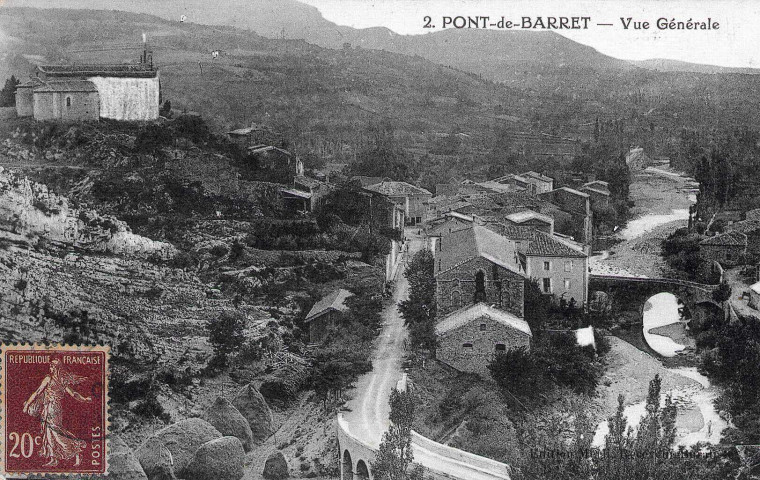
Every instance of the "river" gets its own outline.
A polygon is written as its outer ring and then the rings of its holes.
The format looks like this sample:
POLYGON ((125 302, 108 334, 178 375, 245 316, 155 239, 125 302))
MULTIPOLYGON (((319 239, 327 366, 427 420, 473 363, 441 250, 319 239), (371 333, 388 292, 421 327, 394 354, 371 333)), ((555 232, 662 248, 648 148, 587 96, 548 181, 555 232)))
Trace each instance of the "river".
MULTIPOLYGON (((688 206, 696 201, 693 191, 693 179, 672 172, 649 168, 647 172, 637 175, 631 187, 633 201, 638 207, 637 216, 617 233, 622 242, 614 246, 614 251, 604 251, 592 256, 589 262, 592 273, 644 277, 660 273, 650 265, 662 262, 658 247, 662 238, 688 221, 688 206), (647 240, 651 248, 645 249, 647 240)), ((700 442, 718 443, 727 424, 717 413, 713 404, 720 392, 718 388, 711 385, 708 379, 693 367, 669 369, 662 366, 663 372, 670 372, 692 380, 688 385, 662 392, 661 404, 670 394, 678 409, 676 446, 690 446, 700 442)), ((658 328, 672 325, 671 331, 683 335, 678 329, 681 320, 678 299, 670 293, 661 293, 653 296, 646 302, 643 313, 643 336, 648 345, 659 354, 665 357, 673 357, 687 347, 668 336, 650 332, 658 328)), ((636 429, 646 411, 646 400, 625 406, 624 412, 629 425, 636 429)), ((608 422, 604 421, 597 427, 592 445, 596 447, 603 447, 605 437, 609 431, 608 422)))

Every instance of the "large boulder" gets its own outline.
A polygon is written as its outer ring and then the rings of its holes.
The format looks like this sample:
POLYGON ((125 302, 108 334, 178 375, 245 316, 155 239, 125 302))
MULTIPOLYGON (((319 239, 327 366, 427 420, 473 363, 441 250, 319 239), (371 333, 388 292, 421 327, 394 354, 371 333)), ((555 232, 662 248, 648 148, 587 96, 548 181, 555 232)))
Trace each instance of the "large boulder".
POLYGON ((184 478, 185 469, 192 459, 195 452, 202 444, 222 437, 221 433, 210 424, 199 418, 190 418, 176 423, 158 431, 137 449, 136 455, 150 480, 154 480, 150 472, 151 468, 146 467, 146 462, 152 467, 150 460, 158 456, 157 451, 161 450, 160 446, 164 447, 169 453, 174 473, 180 478, 184 478))
POLYGON ((239 480, 244 474, 245 453, 241 441, 236 437, 230 435, 207 442, 199 447, 190 463, 186 468, 184 477, 188 480, 239 480))
POLYGON ((232 400, 232 404, 243 416, 248 421, 253 437, 254 443, 258 445, 264 442, 267 438, 273 434, 273 430, 272 426, 273 420, 272 414, 270 409, 264 398, 253 384, 248 384, 241 389, 232 400))
POLYGON ((109 479, 114 480, 149 480, 141 465, 135 456, 131 448, 118 436, 112 435, 109 440, 109 452, 108 463, 109 479))
POLYGON ((262 475, 266 480, 284 480, 289 478, 289 468, 286 459, 281 451, 276 451, 271 454, 266 461, 262 475))
POLYGON ((252 431, 248 421, 230 401, 219 396, 212 405, 207 409, 202 418, 212 425, 223 435, 237 437, 241 442, 245 452, 249 452, 254 445, 254 440, 252 431))
POLYGON ((159 438, 152 436, 145 441, 135 452, 135 456, 149 480, 177 480, 174 471, 172 454, 159 438))

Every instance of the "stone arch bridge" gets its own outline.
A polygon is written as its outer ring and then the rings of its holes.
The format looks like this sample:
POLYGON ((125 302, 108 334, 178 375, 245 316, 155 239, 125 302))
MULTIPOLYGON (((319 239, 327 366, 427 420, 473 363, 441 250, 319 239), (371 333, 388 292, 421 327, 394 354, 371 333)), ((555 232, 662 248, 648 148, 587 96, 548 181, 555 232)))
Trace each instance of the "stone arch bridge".
POLYGON ((671 293, 680 300, 689 311, 693 313, 701 309, 711 311, 722 311, 722 306, 713 300, 712 295, 717 285, 703 284, 679 279, 659 278, 631 277, 593 274, 589 276, 589 292, 599 291, 608 294, 614 306, 621 311, 636 313, 640 321, 645 302, 654 295, 660 293, 671 293))

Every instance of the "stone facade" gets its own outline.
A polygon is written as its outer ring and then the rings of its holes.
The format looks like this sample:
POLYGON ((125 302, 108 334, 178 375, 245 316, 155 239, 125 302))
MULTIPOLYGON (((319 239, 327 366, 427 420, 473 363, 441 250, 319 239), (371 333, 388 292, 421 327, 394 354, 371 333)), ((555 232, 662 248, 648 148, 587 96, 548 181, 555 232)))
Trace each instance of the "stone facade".
POLYGON ((480 302, 495 306, 519 317, 523 317, 524 301, 524 278, 518 274, 494 263, 482 257, 476 257, 444 272, 439 273, 436 277, 437 314, 441 317, 462 307, 480 302))
POLYGON ((62 91, 39 91, 35 90, 33 97, 33 107, 35 120, 69 120, 73 121, 86 120, 98 120, 99 116, 99 96, 97 91, 93 92, 75 91, 66 92, 62 91))
POLYGON ((27 84, 18 85, 15 96, 16 98, 16 109, 18 117, 31 117, 34 113, 33 86, 32 82, 27 84))
POLYGON ((463 325, 438 334, 438 346, 436 350, 436 358, 442 362, 460 371, 476 373, 485 378, 489 378, 488 365, 498 353, 520 347, 530 348, 531 335, 495 319, 488 315, 480 315, 463 325))
POLYGON ((309 328, 309 339, 310 343, 320 343, 325 339, 329 331, 336 327, 338 318, 340 316, 340 312, 332 310, 326 312, 323 314, 310 320, 308 324, 309 328))
POLYGON ((699 249, 700 262, 704 268, 711 268, 713 262, 717 262, 724 267, 732 267, 739 264, 743 253, 747 252, 747 235, 740 232, 730 232, 714 236, 700 242, 699 249))
POLYGON ((544 294, 553 295, 555 301, 563 299, 569 303, 571 299, 575 299, 576 305, 579 307, 587 302, 588 286, 588 259, 583 257, 573 258, 538 256, 528 256, 527 261, 526 275, 537 280, 539 287, 544 294))

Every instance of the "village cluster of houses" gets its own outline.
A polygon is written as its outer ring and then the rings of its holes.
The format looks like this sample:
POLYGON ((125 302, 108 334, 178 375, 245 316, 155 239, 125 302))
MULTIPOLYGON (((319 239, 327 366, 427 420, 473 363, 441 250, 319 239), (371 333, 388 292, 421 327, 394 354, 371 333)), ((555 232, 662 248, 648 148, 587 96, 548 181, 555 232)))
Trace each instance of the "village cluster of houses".
MULTIPOLYGON (((553 178, 536 172, 527 172, 484 182, 460 181, 435 187, 437 195, 409 183, 369 177, 355 178, 367 193, 387 198, 403 216, 403 223, 424 234, 428 246, 434 254, 437 309, 436 334, 438 338, 436 358, 458 370, 487 375, 487 365, 497 353, 520 347, 530 348, 532 332, 524 317, 526 281, 536 281, 541 292, 555 302, 582 308, 588 303, 589 257, 591 238, 591 206, 595 194, 608 199, 609 191, 605 182, 594 182, 584 185, 583 191, 562 187, 554 189, 553 178), (574 236, 558 232, 554 224, 575 225, 574 236)), ((335 312, 343 311, 348 292, 339 290, 333 292, 315 305, 306 317, 312 342, 320 342, 336 320, 335 312)), ((584 329, 575 333, 581 343, 593 344, 593 337, 584 329)))

